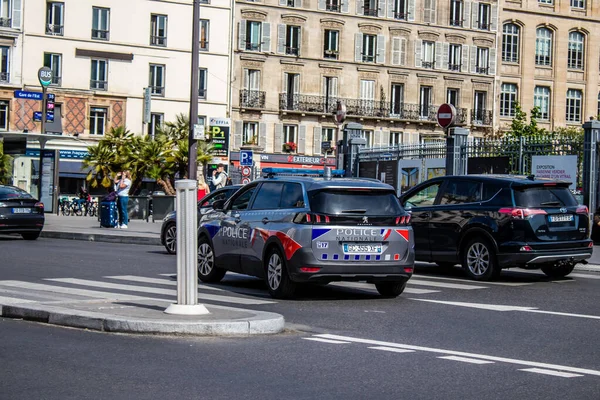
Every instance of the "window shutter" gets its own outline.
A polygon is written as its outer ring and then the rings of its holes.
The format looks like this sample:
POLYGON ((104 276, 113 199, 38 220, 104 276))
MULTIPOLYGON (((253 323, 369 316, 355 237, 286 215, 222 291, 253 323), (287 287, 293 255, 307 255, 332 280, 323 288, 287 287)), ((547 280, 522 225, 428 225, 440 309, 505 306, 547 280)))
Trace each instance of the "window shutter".
POLYGON ((243 126, 243 122, 241 121, 235 121, 234 142, 234 146, 233 144, 234 149, 238 149, 241 147, 242 143, 243 126))
POLYGON ((496 61, 497 63, 496 56, 496 48, 490 48, 489 51, 489 75, 495 75, 496 73, 496 61))
POLYGON ((299 57, 302 53, 302 30, 301 26, 298 30, 298 55, 299 57))
POLYGON ((382 131, 381 146, 383 147, 387 147, 389 146, 389 142, 390 132, 389 130, 384 130, 382 131))
POLYGON ((461 64, 461 72, 467 72, 469 71, 468 67, 469 59, 468 55, 469 53, 469 46, 467 45, 462 45, 461 54, 461 59, 462 57, 461 64))
POLYGON ((306 126, 304 125, 300 125, 298 129, 298 135, 297 152, 303 154, 305 154, 306 150, 306 126))
POLYGON ((424 0, 423 3, 423 22, 425 23, 429 23, 432 21, 430 20, 431 14, 431 6, 432 0, 424 0))
POLYGON ((478 21, 479 3, 477 2, 472 2, 471 5, 471 28, 473 29, 477 29, 478 25, 478 21))
POLYGON ((243 88, 247 90, 251 89, 250 88, 249 79, 249 71, 248 69, 244 69, 243 84, 243 88))
POLYGON ((434 24, 436 23, 437 15, 436 10, 437 0, 431 0, 430 9, 430 20, 429 22, 434 24))
POLYGON ((270 23, 262 23, 262 36, 261 51, 264 52, 270 52, 271 50, 270 27, 270 23))
POLYGON ((377 49, 376 62, 378 63, 385 64, 385 36, 383 35, 377 35, 377 49))
POLYGON ((321 154, 322 150, 321 149, 321 139, 322 131, 321 127, 317 126, 313 128, 313 154, 316 155, 321 154))
POLYGON ((392 65, 401 65, 400 61, 401 55, 401 38, 399 37, 393 37, 392 40, 392 65))
POLYGON ((422 67, 422 41, 417 39, 416 41, 415 39, 415 67, 422 67))
MULTIPOLYGON (((386 16, 386 10, 387 8, 386 4, 386 0, 379 0, 378 5, 378 16, 382 18, 385 18, 386 16)), ((391 2, 394 0, 388 0, 391 2)))
POLYGON ((298 73, 295 77, 294 81, 293 94, 295 95, 299 94, 300 76, 298 73))
POLYGON ((238 25, 239 26, 238 31, 239 42, 238 43, 238 49, 241 50, 245 50, 246 48, 246 20, 241 20, 238 25))
POLYGON ((286 25, 284 24, 278 24, 277 35, 277 53, 281 54, 285 54, 285 43, 286 25))
POLYGON ((435 69, 440 69, 442 68, 443 56, 443 43, 441 42, 435 42, 435 69))
POLYGON ((15 28, 21 28, 22 5, 22 0, 13 0, 12 15, 12 27, 15 28))
POLYGON ((415 0, 408 0, 408 21, 414 21, 415 19, 415 0))
POLYGON ((394 16, 394 4, 395 0, 388 0, 387 3, 387 17, 389 18, 393 18, 394 16))
POLYGON ((349 0, 342 0, 341 5, 341 12, 344 13, 348 13, 349 11, 349 0))
POLYGON ((415 144, 419 144, 420 140, 419 135, 419 133, 410 133, 410 143, 415 144))
POLYGON ((294 3, 295 7, 298 8, 302 8, 302 0, 295 0, 294 3))
POLYGON ((491 31, 495 31, 497 30, 498 20, 498 6, 495 4, 491 6, 491 31))
POLYGON ((331 81, 331 91, 330 96, 334 98, 337 98, 338 94, 338 79, 337 77, 333 77, 331 81))
POLYGON ((471 2, 466 0, 463 4, 463 27, 465 28, 469 28, 470 26, 470 20, 471 2))
POLYGON ((374 136, 373 143, 372 147, 381 147, 381 140, 382 134, 381 130, 375 130, 374 132, 374 136))
POLYGON ((282 87, 282 93, 285 94, 288 92, 288 73, 284 72, 283 74, 282 87))
POLYGON ((477 47, 475 46, 471 46, 471 55, 470 69, 471 73, 476 73, 477 61, 477 47))
POLYGON ((356 0, 356 14, 359 15, 364 15, 364 0, 356 0))
POLYGON ((361 33, 356 33, 355 36, 355 62, 361 62, 362 58, 362 50, 363 34, 361 33))
POLYGON ((278 153, 282 152, 283 138, 283 124, 275 124, 274 146, 273 152, 277 152, 278 153))
POLYGON ((325 10, 326 8, 326 1, 324 0, 318 0, 318 9, 321 10, 325 10))
POLYGON ((259 140, 258 145, 264 149, 266 149, 267 145, 267 128, 266 123, 260 123, 259 126, 259 140))
POLYGON ((401 38, 400 41, 400 65, 406 65, 407 63, 407 39, 405 38, 401 38))
POLYGON ((443 43, 442 56, 442 62, 441 69, 446 70, 448 69, 449 57, 449 50, 450 44, 448 43, 443 43))

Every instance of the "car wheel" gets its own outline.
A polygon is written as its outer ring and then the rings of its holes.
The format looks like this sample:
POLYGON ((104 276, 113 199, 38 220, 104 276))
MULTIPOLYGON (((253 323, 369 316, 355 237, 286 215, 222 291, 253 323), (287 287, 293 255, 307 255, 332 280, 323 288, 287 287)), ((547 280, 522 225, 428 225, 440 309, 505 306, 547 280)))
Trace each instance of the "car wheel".
POLYGON ((164 239, 164 245, 166 249, 169 254, 176 254, 177 246, 177 241, 176 243, 177 235, 176 224, 172 223, 166 227, 164 239))
POLYGON ((477 239, 470 240, 464 248, 462 253, 463 257, 462 265, 467 274, 474 280, 483 281, 487 281, 492 280, 498 277, 500 273, 500 269, 497 265, 495 252, 492 246, 487 240, 476 238, 477 239))
POLYGON ((286 265, 285 260, 278 249, 274 247, 269 253, 265 261, 266 277, 266 281, 270 295, 275 298, 284 299, 293 297, 297 288, 297 284, 290 279, 286 265))
POLYGON ((201 281, 208 283, 215 283, 221 281, 226 274, 226 270, 216 267, 214 253, 213 249, 209 242, 204 236, 199 239, 198 252, 198 276, 201 281))
POLYGON ((36 232, 34 233, 25 233, 21 234, 24 240, 36 240, 40 236, 40 232, 36 232))
POLYGON ((376 283, 375 286, 380 295, 384 297, 390 298, 394 298, 402 294, 405 289, 407 282, 406 280, 398 282, 386 282, 376 283))
POLYGON ((575 264, 568 265, 564 265, 558 266, 550 265, 541 267, 541 269, 548 277, 553 278, 562 278, 568 275, 574 270, 575 264))

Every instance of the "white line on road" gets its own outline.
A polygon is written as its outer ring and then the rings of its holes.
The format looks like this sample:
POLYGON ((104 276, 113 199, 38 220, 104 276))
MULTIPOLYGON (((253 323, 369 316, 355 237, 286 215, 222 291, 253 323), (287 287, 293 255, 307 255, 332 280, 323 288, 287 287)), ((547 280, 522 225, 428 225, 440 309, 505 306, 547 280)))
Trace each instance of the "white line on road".
POLYGON ((520 371, 523 371, 535 373, 548 375, 562 377, 569 378, 576 377, 580 377, 584 375, 563 372, 544 369, 536 368, 530 368, 528 369, 520 369, 520 371))
POLYGON ((349 344, 352 342, 333 340, 329 339, 317 338, 303 338, 301 339, 308 340, 322 342, 326 343, 337 344, 349 344))
MULTIPOLYGON (((126 275, 124 276, 105 276, 104 278, 119 280, 129 281, 134 282, 155 284, 173 286, 177 286, 177 281, 166 279, 137 276, 126 275)), ((200 290, 205 289, 213 290, 218 291, 225 291, 222 289, 213 287, 205 285, 199 285, 198 286, 200 290)))
POLYGON ((465 357, 453 356, 444 356, 440 357, 436 357, 440 359, 445 359, 455 361, 470 363, 475 364, 492 364, 495 362, 485 360, 469 358, 465 357))
POLYGON ((595 319, 600 320, 600 316, 578 314, 571 313, 557 312, 540 310, 534 309, 530 309, 532 310, 522 310, 522 311, 534 313, 545 314, 555 315, 562 316, 573 317, 591 319, 595 319))
POLYGON ((325 334, 313 335, 319 338, 365 344, 370 345, 391 347, 442 354, 452 355, 470 358, 476 358, 486 360, 525 366, 556 370, 598 376, 600 376, 600 371, 595 370, 537 362, 493 356, 442 349, 389 342, 343 336, 339 335, 325 334))
MULTIPOLYGON (((527 286, 535 284, 531 282, 524 283, 526 282, 492 282, 486 281, 485 284, 488 285, 511 286, 509 287, 527 286)), ((419 275, 412 275, 420 279, 432 279, 445 280, 452 281, 465 282, 465 279, 451 278, 434 276, 418 274, 419 275)), ((409 279, 409 284, 411 281, 409 279)))
POLYGON ((0 303, 4 305, 13 305, 25 303, 34 303, 37 301, 32 300, 28 300, 20 298, 3 296, 0 296, 0 303))
POLYGON ((381 346, 376 346, 374 347, 367 347, 370 349, 380 350, 385 351, 397 353, 409 353, 416 352, 413 350, 402 349, 389 347, 381 346))
POLYGON ((461 284, 457 284, 437 282, 426 281, 410 278, 407 285, 419 285, 435 287, 466 290, 482 289, 486 289, 489 287, 483 286, 469 285, 461 284))
MULTIPOLYGON (((376 291, 374 284, 365 283, 361 282, 332 282, 330 286, 335 286, 351 288, 356 288, 365 290, 376 291)), ((406 288, 403 293, 420 294, 438 293, 440 291, 434 290, 421 289, 411 288, 406 288)))

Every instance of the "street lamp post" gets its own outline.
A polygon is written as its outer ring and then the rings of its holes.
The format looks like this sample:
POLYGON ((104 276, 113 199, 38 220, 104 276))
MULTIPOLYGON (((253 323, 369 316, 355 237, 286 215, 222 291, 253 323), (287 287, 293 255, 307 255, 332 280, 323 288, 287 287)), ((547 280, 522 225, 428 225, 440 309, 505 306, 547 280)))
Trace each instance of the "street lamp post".
POLYGON ((197 143, 193 135, 198 113, 199 79, 200 25, 200 0, 193 0, 193 14, 192 37, 191 62, 191 78, 190 101, 189 124, 189 129, 188 142, 189 146, 188 161, 188 179, 193 180, 197 180, 197 167, 196 163, 197 155, 197 143))

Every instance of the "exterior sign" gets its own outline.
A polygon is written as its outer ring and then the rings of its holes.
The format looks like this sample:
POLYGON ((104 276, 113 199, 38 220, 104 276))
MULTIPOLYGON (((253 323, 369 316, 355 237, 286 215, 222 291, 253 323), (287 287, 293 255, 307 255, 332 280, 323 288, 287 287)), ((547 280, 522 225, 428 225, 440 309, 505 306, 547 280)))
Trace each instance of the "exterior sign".
MULTIPOLYGON (((41 110, 40 112, 35 111, 33 115, 33 120, 36 122, 41 122, 42 120, 42 114, 41 110)), ((46 115, 46 122, 53 122, 54 120, 54 113, 49 111, 46 115)))
POLYGON ((455 107, 451 104, 443 104, 438 108, 437 119, 438 123, 442 128, 446 128, 450 127, 454 123, 456 116, 456 111, 455 107))
POLYGON ((38 78, 40 83, 43 88, 47 88, 52 83, 53 73, 51 69, 47 67, 43 67, 38 70, 38 78))
POLYGON ((227 118, 209 118, 209 127, 210 141, 214 149, 212 153, 215 159, 221 162, 227 162, 229 157, 229 140, 231 125, 231 119, 227 118))
MULTIPOLYGON (((59 157, 62 159, 82 159, 89 153, 85 150, 59 150, 59 157)), ((26 149, 25 155, 31 157, 39 157, 39 149, 26 149)), ((44 157, 52 157, 53 150, 44 150, 44 157)))
POLYGON ((570 189, 576 189, 577 177, 577 155, 568 155, 566 156, 532 156, 532 166, 531 173, 537 178, 547 178, 567 181, 571 182, 570 189))
POLYGON ((325 141, 321 143, 321 149, 325 151, 331 149, 331 141, 325 141))
POLYGON ((240 166, 252 166, 253 164, 253 152, 250 150, 241 150, 240 153, 240 166))
POLYGON ((144 97, 143 122, 147 124, 151 122, 151 89, 150 87, 146 87, 145 89, 144 87, 144 97))
MULTIPOLYGON (((43 98, 43 93, 41 92, 31 92, 27 91, 15 90, 14 92, 14 96, 15 98, 24 99, 36 100, 41 101, 43 98)), ((51 93, 47 93, 47 100, 50 101, 54 102, 55 98, 55 95, 51 93)))
POLYGON ((343 123, 346 118, 346 114, 347 112, 345 104, 341 101, 337 101, 337 105, 336 109, 335 118, 336 122, 339 124, 343 123))
MULTIPOLYGON (((277 154, 257 154, 257 158, 262 162, 293 164, 316 165, 323 165, 327 162, 327 165, 336 165, 336 162, 335 158, 328 158, 316 156, 303 156, 299 155, 277 154)), ((231 152, 231 160, 236 161, 240 160, 240 152, 231 152)))

